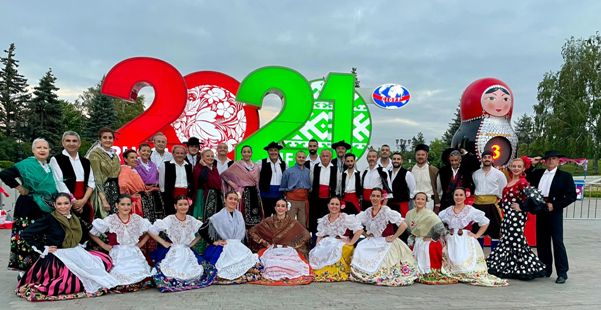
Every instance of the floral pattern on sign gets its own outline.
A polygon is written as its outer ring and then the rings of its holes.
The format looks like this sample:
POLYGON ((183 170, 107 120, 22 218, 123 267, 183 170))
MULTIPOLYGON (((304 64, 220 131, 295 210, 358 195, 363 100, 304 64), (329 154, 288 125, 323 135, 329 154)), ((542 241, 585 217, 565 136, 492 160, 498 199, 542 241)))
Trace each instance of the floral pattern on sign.
POLYGON ((242 103, 237 102, 234 94, 222 87, 215 85, 200 85, 188 89, 188 94, 186 107, 178 119, 171 124, 178 138, 181 142, 185 142, 191 137, 197 137, 204 145, 201 147, 215 149, 219 143, 226 143, 228 146, 228 151, 232 151, 237 144, 243 140, 246 128, 246 116, 242 103))

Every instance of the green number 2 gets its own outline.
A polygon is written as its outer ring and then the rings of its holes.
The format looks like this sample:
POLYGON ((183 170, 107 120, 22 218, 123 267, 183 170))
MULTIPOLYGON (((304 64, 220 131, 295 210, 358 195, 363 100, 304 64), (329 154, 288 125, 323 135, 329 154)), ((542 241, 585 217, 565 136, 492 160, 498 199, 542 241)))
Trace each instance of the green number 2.
POLYGON ((270 66, 258 69, 252 72, 242 81, 236 96, 236 100, 256 108, 260 109, 265 96, 272 93, 279 95, 282 100, 282 108, 279 114, 271 121, 236 146, 236 159, 241 159, 241 150, 243 146, 250 145, 254 151, 251 159, 255 161, 265 157, 265 153, 258 151, 273 141, 280 142, 290 134, 301 128, 310 117, 313 106, 312 92, 308 82, 301 74, 294 70, 283 67, 270 66))
MULTIPOLYGON (((279 114, 270 122, 236 146, 236 159, 241 159, 241 148, 246 145, 250 145, 254 151, 251 160, 256 161, 265 157, 265 153, 258 151, 273 141, 280 142, 302 128, 306 122, 310 119, 314 101, 311 88, 308 81, 298 72, 289 68, 272 66, 258 69, 250 73, 241 83, 235 100, 260 109, 265 96, 271 93, 278 94, 282 100, 282 108, 279 114)), ((316 101, 327 101, 333 103, 332 127, 332 141, 344 140, 348 142, 352 140, 352 123, 353 103, 355 94, 354 83, 354 78, 353 74, 330 73, 316 101)))

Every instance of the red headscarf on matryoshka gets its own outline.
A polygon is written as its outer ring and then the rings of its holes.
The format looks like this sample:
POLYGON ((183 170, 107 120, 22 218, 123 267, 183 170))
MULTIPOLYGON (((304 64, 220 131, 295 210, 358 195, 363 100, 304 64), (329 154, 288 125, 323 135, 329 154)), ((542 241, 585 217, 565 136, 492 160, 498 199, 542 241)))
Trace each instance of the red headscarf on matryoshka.
POLYGON ((466 121, 479 118, 485 115, 499 116, 503 116, 509 120, 511 120, 513 109, 513 93, 507 85, 503 81, 493 78, 482 78, 471 83, 465 90, 462 95, 460 103, 460 113, 462 121, 466 121))

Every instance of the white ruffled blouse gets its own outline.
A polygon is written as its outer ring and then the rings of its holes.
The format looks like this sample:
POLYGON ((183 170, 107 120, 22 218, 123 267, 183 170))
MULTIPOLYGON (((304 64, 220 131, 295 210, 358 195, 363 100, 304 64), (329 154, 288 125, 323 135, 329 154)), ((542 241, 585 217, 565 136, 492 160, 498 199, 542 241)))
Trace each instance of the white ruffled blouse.
POLYGON ((439 217, 440 217, 443 223, 447 224, 449 229, 463 229, 469 225, 474 222, 479 224, 481 226, 489 224, 490 220, 486 217, 484 212, 480 210, 476 209, 470 205, 466 205, 462 211, 458 214, 455 213, 452 206, 447 208, 439 213, 439 217))
POLYGON ((117 242, 121 245, 135 245, 138 243, 141 236, 148 231, 151 226, 150 221, 136 214, 131 214, 129 221, 125 223, 121 221, 117 214, 112 214, 103 219, 95 219, 92 224, 92 229, 90 230, 90 234, 97 236, 108 232, 116 234, 117 242))
POLYGON ((372 235, 375 237, 382 237, 382 234, 386 228, 389 223, 400 225, 404 220, 399 212, 395 211, 391 209, 387 206, 382 206, 378 213, 374 218, 372 215, 372 206, 356 215, 357 221, 362 224, 365 228, 367 233, 372 235))
POLYGON ((184 245, 188 246, 194 239, 198 231, 202 225, 202 222, 187 214, 185 221, 181 221, 174 215, 170 215, 162 219, 157 219, 151 227, 150 226, 149 232, 156 235, 163 231, 166 233, 172 243, 176 245, 184 245))
POLYGON ((330 222, 328 214, 318 220, 317 231, 316 235, 319 237, 324 237, 328 236, 333 237, 343 237, 348 229, 354 232, 362 229, 362 225, 359 222, 354 215, 350 215, 345 213, 341 213, 335 221, 330 222))

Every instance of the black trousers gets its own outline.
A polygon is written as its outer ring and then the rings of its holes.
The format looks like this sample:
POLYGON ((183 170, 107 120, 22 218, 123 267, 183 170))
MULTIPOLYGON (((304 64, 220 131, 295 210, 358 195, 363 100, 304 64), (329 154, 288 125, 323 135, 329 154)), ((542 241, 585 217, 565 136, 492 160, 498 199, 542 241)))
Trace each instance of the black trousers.
POLYGON ((552 212, 544 211, 537 213, 536 224, 536 230, 537 252, 540 259, 546 266, 547 277, 551 275, 553 268, 553 258, 555 261, 555 265, 557 276, 567 276, 567 272, 569 268, 567 253, 563 241, 563 209, 554 209, 552 212))
POLYGON ((261 199, 263 206, 265 214, 265 217, 272 216, 270 215, 275 214, 275 205, 279 198, 269 198, 261 196, 261 199))

